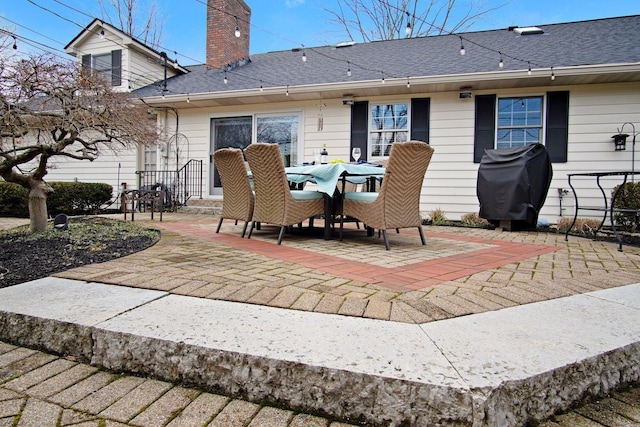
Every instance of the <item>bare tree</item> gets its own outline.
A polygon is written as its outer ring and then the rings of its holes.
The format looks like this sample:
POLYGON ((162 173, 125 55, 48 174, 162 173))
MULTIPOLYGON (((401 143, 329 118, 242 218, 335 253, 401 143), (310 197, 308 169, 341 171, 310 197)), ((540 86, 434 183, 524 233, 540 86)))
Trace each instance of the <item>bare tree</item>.
POLYGON ((110 23, 130 35, 144 43, 154 48, 158 49, 162 41, 162 34, 164 21, 160 14, 155 0, 149 0, 145 5, 139 0, 98 0, 103 17, 110 23))
POLYGON ((367 42, 379 40, 388 40, 406 37, 415 37, 453 33, 464 31, 484 15, 500 7, 486 8, 482 3, 474 4, 472 0, 466 5, 460 5, 460 1, 456 0, 337 0, 337 10, 324 9, 332 16, 332 22, 341 28, 351 40, 367 42))
POLYGON ((29 190, 30 232, 45 230, 47 225, 47 212, 46 199, 53 191, 44 179, 50 158, 60 156, 72 159, 94 161, 105 149, 114 152, 140 144, 154 144, 157 138, 157 129, 155 123, 149 119, 147 108, 142 105, 134 103, 127 93, 112 91, 111 84, 98 75, 83 72, 77 64, 60 60, 49 54, 27 56, 23 59, 10 59, 6 51, 0 51, 0 177, 9 182, 17 183, 29 190))

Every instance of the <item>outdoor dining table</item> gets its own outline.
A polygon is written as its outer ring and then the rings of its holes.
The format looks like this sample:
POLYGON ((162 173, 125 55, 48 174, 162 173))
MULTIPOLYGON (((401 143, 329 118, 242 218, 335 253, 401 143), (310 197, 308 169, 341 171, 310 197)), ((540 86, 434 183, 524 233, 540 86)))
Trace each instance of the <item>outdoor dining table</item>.
POLYGON ((288 180, 293 183, 302 183, 310 181, 314 182, 317 186, 319 191, 323 193, 325 197, 324 214, 325 218, 324 225, 324 239, 331 239, 331 232, 333 208, 333 203, 334 197, 340 197, 340 192, 337 191, 337 187, 342 177, 350 182, 358 184, 366 184, 370 178, 376 178, 381 179, 385 172, 384 168, 374 164, 362 163, 358 164, 346 163, 330 163, 326 164, 294 166, 285 168, 288 180))

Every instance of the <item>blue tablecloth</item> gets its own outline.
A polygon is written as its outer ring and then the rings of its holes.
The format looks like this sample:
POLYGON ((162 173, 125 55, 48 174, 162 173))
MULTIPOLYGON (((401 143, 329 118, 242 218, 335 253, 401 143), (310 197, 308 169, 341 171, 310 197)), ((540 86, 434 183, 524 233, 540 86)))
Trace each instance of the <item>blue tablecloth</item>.
POLYGON ((313 180, 318 186, 319 191, 333 195, 339 180, 342 175, 346 175, 349 182, 358 183, 365 183, 368 177, 382 178, 385 172, 385 168, 362 164, 336 163, 289 167, 285 168, 288 180, 292 182, 300 183, 313 180))

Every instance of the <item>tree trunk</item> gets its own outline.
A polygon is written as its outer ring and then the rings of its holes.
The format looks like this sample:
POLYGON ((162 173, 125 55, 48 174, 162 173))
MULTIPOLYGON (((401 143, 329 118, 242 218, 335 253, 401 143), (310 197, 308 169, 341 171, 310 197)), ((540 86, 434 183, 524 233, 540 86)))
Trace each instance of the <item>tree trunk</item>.
POLYGON ((54 190, 43 181, 39 181, 31 180, 30 184, 29 203, 30 228, 29 229, 30 233, 33 233, 46 230, 48 217, 46 203, 48 195, 52 193, 54 190))

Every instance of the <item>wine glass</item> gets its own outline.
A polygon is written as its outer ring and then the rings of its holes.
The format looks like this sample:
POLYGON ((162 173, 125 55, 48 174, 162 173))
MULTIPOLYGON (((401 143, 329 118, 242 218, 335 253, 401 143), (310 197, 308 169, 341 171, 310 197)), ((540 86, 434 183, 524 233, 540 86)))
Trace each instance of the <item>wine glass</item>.
POLYGON ((314 160, 314 164, 319 164, 320 158, 320 148, 314 148, 313 151, 314 160))
POLYGON ((355 147, 352 151, 352 156, 354 159, 356 164, 358 162, 361 156, 361 150, 359 147, 355 147))

